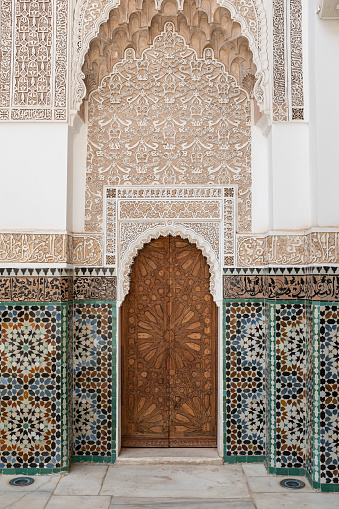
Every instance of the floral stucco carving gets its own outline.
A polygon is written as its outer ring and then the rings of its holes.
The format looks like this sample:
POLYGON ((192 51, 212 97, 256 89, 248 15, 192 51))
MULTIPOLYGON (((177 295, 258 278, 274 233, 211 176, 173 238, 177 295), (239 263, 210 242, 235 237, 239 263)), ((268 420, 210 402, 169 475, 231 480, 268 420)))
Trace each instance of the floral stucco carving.
MULTIPOLYGON (((254 93, 261 110, 268 110, 269 106, 268 44, 268 31, 267 18, 263 0, 212 0, 205 2, 198 0, 190 0, 195 2, 199 10, 210 18, 217 7, 221 6, 229 10, 233 20, 240 25, 242 34, 249 42, 256 68, 256 80, 254 93)), ((84 75, 82 67, 91 42, 97 35, 100 27, 109 17, 109 12, 121 5, 124 0, 111 0, 107 2, 100 0, 79 0, 75 9, 73 41, 72 52, 72 77, 71 104, 74 114, 79 110, 85 93, 84 75)), ((137 1, 134 8, 134 2, 126 9, 126 19, 130 13, 128 9, 141 9, 143 2, 137 1)), ((178 0, 178 9, 185 9, 185 1, 178 0)), ((162 9, 163 0, 158 0, 155 5, 156 9, 162 9)))
MULTIPOLYGON (((142 58, 137 59, 133 50, 126 50, 125 59, 115 65, 112 73, 103 79, 101 87, 89 96, 86 204, 86 231, 101 232, 103 228, 103 195, 105 186, 157 186, 162 185, 174 187, 238 185, 238 231, 251 231, 251 151, 250 102, 247 93, 237 85, 235 78, 226 72, 223 65, 216 61, 210 48, 205 50, 203 59, 198 59, 195 51, 187 46, 183 37, 177 34, 172 23, 166 23, 164 32, 155 38, 152 46, 143 52, 142 58)), ((138 205, 130 203, 130 208, 138 205)))

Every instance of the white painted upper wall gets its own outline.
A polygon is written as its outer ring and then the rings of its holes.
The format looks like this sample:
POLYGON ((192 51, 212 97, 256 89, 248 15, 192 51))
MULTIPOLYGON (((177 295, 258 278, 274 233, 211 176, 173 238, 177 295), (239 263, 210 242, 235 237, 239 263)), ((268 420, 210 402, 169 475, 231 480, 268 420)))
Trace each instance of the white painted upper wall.
POLYGON ((339 202, 338 198, 339 188, 339 101, 338 97, 339 83, 339 20, 321 20, 315 12, 319 4, 319 0, 310 0, 309 5, 309 21, 308 25, 309 35, 309 65, 310 77, 309 82, 310 102, 309 106, 310 114, 310 163, 312 180, 311 185, 312 207, 312 221, 315 226, 324 227, 339 227, 339 202))
POLYGON ((67 124, 19 122, 0 123, 0 162, 1 166, 0 179, 1 198, 0 203, 0 231, 66 231, 67 189, 67 174, 68 128, 67 124))
MULTIPOLYGON (((258 127, 252 127, 253 217, 253 233, 263 233, 269 230, 298 230, 313 227, 339 227, 339 206, 338 201, 339 179, 339 102, 338 98, 339 68, 338 62, 339 42, 339 21, 320 20, 316 13, 318 0, 304 0, 305 86, 307 121, 274 124, 268 134, 264 135, 258 127)), ((0 186, 3 191, 0 203, 0 231, 28 230, 84 232, 86 169, 87 125, 82 125, 77 130, 61 123, 5 122, 0 124, 0 151, 1 157, 0 186)))
POLYGON ((73 134, 72 166, 72 224, 71 228, 73 232, 81 233, 84 232, 85 216, 85 202, 86 180, 86 169, 87 147, 87 139, 88 125, 82 123, 78 117, 73 134))

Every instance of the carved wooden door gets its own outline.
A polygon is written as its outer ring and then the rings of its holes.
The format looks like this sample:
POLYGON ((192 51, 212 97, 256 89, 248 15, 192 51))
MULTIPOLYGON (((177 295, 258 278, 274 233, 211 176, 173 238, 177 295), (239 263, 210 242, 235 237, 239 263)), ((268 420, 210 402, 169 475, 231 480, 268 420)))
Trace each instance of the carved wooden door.
POLYGON ((130 291, 122 306, 122 445, 129 447, 216 447, 217 355, 217 342, 216 307, 209 290, 209 270, 205 257, 194 245, 178 237, 168 236, 152 241, 140 251, 132 268, 130 291))

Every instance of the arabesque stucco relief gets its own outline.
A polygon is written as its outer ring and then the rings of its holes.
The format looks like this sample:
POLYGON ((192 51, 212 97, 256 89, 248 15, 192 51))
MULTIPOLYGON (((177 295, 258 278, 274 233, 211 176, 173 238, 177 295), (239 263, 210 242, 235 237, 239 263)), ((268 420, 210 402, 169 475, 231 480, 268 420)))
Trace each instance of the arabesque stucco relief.
POLYGON ((103 228, 103 186, 134 185, 138 186, 161 185, 173 186, 212 185, 226 186, 234 184, 238 185, 238 227, 240 231, 251 231, 251 151, 250 102, 247 93, 238 86, 235 79, 224 70, 224 66, 215 60, 211 49, 205 50, 204 59, 198 59, 195 52, 186 45, 184 38, 177 34, 172 23, 166 23, 164 32, 154 40, 152 47, 144 51, 141 59, 136 59, 133 49, 127 50, 123 61, 115 65, 113 72, 103 80, 100 88, 89 97, 88 116, 87 183, 86 192, 86 231, 101 232, 103 228))

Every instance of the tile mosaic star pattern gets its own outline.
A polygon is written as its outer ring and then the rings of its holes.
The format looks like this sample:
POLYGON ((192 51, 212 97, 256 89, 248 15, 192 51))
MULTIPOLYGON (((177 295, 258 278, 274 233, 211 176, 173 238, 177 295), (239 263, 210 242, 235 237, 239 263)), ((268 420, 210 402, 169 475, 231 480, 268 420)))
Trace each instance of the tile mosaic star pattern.
POLYGON ((276 329, 276 430, 276 468, 304 468, 305 443, 304 438, 305 404, 306 389, 305 384, 306 373, 305 350, 306 315, 304 304, 291 303, 280 303, 275 305, 276 329))
POLYGON ((97 456, 111 458, 115 443, 112 416, 115 401, 112 366, 115 361, 113 357, 112 337, 113 315, 113 304, 107 303, 78 303, 74 306, 74 398, 73 402, 74 408, 74 436, 73 455, 78 456, 97 456))
POLYGON ((306 472, 312 480, 313 468, 313 437, 314 433, 313 426, 313 380, 314 374, 313 365, 314 361, 313 346, 313 322, 312 305, 309 300, 306 304, 306 342, 305 349, 306 371, 306 399, 305 403, 306 407, 305 420, 305 468, 306 472))
POLYGON ((339 401, 338 389, 339 359, 339 305, 319 305, 320 325, 320 420, 320 452, 321 474, 321 483, 339 483, 339 470, 338 465, 339 443, 339 411, 338 407, 339 401))
POLYGON ((1 361, 1 375, 0 392, 1 408, 0 429, 1 433, 0 444, 0 469, 9 468, 59 469, 65 465, 65 454, 64 443, 67 430, 61 428, 63 406, 64 402, 62 379, 64 370, 63 355, 66 338, 64 332, 68 331, 63 322, 66 305, 6 305, 0 304, 1 341, 0 345, 1 361))
POLYGON ((264 313, 263 302, 225 302, 225 331, 226 335, 225 348, 225 378, 226 400, 225 425, 226 437, 226 457, 242 455, 251 456, 265 456, 265 400, 264 367, 265 357, 264 352, 265 348, 264 335, 264 313))

